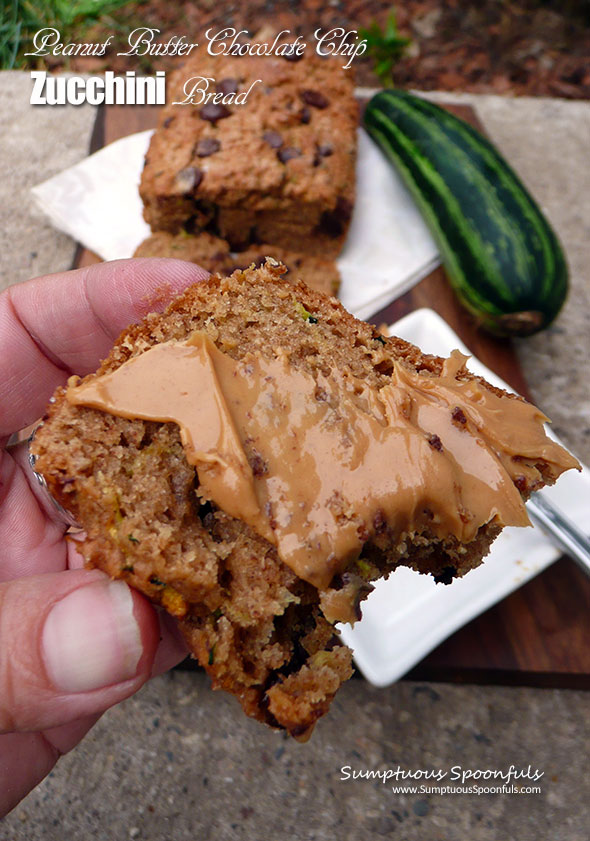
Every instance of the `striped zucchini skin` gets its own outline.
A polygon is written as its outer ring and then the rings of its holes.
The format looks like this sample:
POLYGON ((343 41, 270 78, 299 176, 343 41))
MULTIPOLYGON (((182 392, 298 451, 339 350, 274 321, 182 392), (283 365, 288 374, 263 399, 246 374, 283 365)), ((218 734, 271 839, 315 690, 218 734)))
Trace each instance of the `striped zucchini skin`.
POLYGON ((417 203, 438 244, 451 284, 463 305, 474 314, 483 327, 499 335, 528 335, 546 327, 556 317, 567 295, 568 275, 564 254, 556 235, 535 201, 514 172, 489 141, 467 123, 434 104, 403 91, 385 90, 375 95, 368 104, 364 116, 364 127, 397 168, 417 203))

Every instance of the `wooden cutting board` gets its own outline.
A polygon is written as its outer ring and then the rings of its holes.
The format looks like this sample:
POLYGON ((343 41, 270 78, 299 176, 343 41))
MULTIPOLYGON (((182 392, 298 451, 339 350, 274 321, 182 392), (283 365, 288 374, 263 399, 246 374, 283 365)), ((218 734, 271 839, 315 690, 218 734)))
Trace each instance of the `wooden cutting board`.
MULTIPOLYGON (((409 676, 416 679, 469 681, 583 688, 590 687, 590 580, 568 559, 562 558, 550 568, 455 633, 413 669, 409 676)), ((517 391, 528 397, 527 387, 511 342, 490 337, 478 328, 474 321, 458 304, 448 284, 443 269, 439 268, 411 290, 374 316, 371 320, 376 324, 393 322, 415 309, 426 306, 436 310, 457 333, 474 355, 498 374, 517 391)), ((108 106, 99 110, 91 145, 91 151, 129 134, 156 126, 159 107, 108 106)), ((448 105, 448 109, 482 130, 473 110, 469 107, 448 105)), ((99 257, 80 247, 75 262, 76 267, 99 262, 99 257)))

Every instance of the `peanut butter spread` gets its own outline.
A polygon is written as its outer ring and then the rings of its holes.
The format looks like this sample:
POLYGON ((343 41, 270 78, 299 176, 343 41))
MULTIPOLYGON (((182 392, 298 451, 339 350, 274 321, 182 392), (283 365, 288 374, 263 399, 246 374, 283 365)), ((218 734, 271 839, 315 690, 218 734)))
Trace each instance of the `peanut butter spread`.
POLYGON ((389 383, 377 391, 346 371, 312 374, 292 365, 285 349, 275 349, 272 359, 248 354, 238 361, 221 352, 203 332, 195 332, 187 341, 159 343, 111 373, 78 384, 73 378, 66 395, 71 404, 91 407, 122 417, 177 423, 187 459, 197 469, 201 494, 227 513, 242 520, 276 546, 279 556, 299 577, 324 590, 335 575, 359 555, 364 542, 386 525, 403 539, 405 533, 422 532, 443 539, 453 535, 462 542, 472 541, 480 527, 493 519, 501 525, 529 525, 518 483, 534 484, 539 475, 534 463, 544 460, 559 474, 578 462, 544 435, 542 413, 529 403, 495 394, 475 379, 458 379, 467 359, 456 350, 445 362, 440 376, 418 372, 397 361, 389 383))

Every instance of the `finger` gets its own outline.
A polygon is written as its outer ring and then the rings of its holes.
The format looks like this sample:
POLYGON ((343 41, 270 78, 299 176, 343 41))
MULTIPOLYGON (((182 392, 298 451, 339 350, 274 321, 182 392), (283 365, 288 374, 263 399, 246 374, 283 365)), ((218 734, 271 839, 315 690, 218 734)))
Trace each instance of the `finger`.
POLYGON ((0 582, 16 578, 49 572, 55 572, 65 569, 67 561, 66 544, 64 537, 65 526, 47 517, 46 512, 40 505, 22 469, 9 453, 0 451, 0 582))
MULTIPOLYGON (((66 724, 37 733, 27 732, 7 733, 0 736, 0 818, 7 814, 13 808, 52 770, 58 759, 76 746, 100 717, 100 713, 86 716, 66 724)), ((187 649, 173 621, 168 615, 163 614, 160 630, 163 636, 158 647, 152 668, 152 676, 158 675, 168 670, 186 657, 187 649)))
POLYGON ((120 581, 113 581, 97 570, 72 570, 20 579, 0 585, 0 732, 37 731, 56 727, 104 710, 135 692, 150 677, 159 640, 159 629, 155 611, 145 598, 120 581))
POLYGON ((57 386, 63 384, 71 373, 84 374, 94 370, 107 353, 114 340, 127 325, 139 321, 148 311, 160 311, 177 294, 188 286, 206 277, 207 273, 196 265, 182 261, 155 258, 122 260, 94 265, 66 273, 46 276, 10 287, 0 295, 0 438, 25 427, 42 415, 49 398, 57 386))
POLYGON ((0 735, 0 818, 4 816, 50 772, 59 758, 78 744, 100 717, 99 713, 56 728, 37 733, 12 733, 0 735))
POLYGON ((158 609, 157 612, 159 624, 160 642, 155 656, 151 674, 154 677, 162 674, 172 668, 183 660, 188 656, 189 652, 188 648, 180 632, 176 621, 167 613, 163 609, 158 609))
MULTIPOLYGON (((86 716, 69 723, 37 733, 24 732, 0 734, 0 819, 14 808, 52 769, 60 757, 73 749, 87 733, 100 717, 100 713, 86 716)), ((161 614, 160 632, 163 636, 158 647, 152 668, 152 676, 159 675, 171 668, 186 657, 187 649, 172 619, 167 614, 161 614)))
POLYGON ((39 733, 12 733, 0 736, 0 818, 4 816, 17 805, 20 800, 50 772, 59 757, 58 751, 39 733))
MULTIPOLYGON (((0 818, 6 814, 51 771, 58 759, 77 745, 101 716, 99 712, 38 733, 28 732, 6 733, 0 736, 0 818)), ((152 676, 159 675, 171 668, 186 657, 187 650, 175 623, 169 615, 160 612, 160 640, 152 667, 152 676)))
MULTIPOLYGON (((5 815, 49 773, 59 758, 76 746, 100 717, 101 713, 95 713, 40 732, 17 732, 0 735, 0 818, 5 815)), ((151 669, 152 676, 159 675, 171 668, 186 657, 187 649, 175 623, 169 615, 158 611, 160 640, 151 669)))

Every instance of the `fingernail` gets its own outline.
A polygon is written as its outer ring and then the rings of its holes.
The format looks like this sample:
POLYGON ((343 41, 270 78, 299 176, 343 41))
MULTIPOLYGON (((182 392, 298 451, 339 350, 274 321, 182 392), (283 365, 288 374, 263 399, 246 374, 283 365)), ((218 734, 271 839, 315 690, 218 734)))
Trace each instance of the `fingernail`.
POLYGON ((92 690, 122 682, 135 676, 142 651, 140 630, 133 614, 133 601, 129 587, 122 581, 94 582, 68 594, 52 608, 46 620, 42 635, 42 653, 49 678, 57 689, 64 692, 80 692, 92 690))

